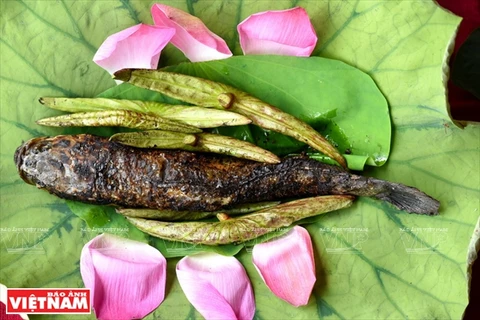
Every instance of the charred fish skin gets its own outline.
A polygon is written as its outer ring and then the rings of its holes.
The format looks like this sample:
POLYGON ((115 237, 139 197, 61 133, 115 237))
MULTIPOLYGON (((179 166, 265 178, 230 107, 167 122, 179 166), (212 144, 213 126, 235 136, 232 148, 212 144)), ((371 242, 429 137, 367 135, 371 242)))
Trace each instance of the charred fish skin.
POLYGON ((128 147, 101 137, 84 134, 71 136, 60 136, 49 138, 34 138, 18 148, 15 154, 15 160, 20 176, 27 182, 63 198, 98 204, 113 204, 121 207, 166 209, 196 211, 213 211, 223 209, 233 205, 290 198, 296 198, 332 194, 346 194, 375 197, 390 202, 400 209, 423 214, 438 214, 438 202, 414 188, 348 173, 339 167, 324 164, 305 157, 286 157, 280 164, 267 164, 246 160, 222 156, 181 151, 169 151, 128 147))

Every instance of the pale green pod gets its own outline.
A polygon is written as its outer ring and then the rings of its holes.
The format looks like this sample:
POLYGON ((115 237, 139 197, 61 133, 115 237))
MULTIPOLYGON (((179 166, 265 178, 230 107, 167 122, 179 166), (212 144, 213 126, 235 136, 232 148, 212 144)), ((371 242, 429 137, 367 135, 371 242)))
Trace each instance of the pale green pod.
POLYGON ((239 217, 216 222, 163 222, 138 218, 127 218, 132 224, 142 231, 159 238, 170 240, 197 244, 214 245, 221 245, 233 243, 240 243, 251 240, 280 228, 287 227, 299 220, 320 214, 348 207, 353 203, 354 196, 334 195, 332 196, 324 196, 302 199, 289 202, 239 217))
POLYGON ((268 163, 279 163, 280 159, 274 154, 251 143, 237 139, 232 137, 215 134, 205 133, 196 134, 198 139, 195 145, 187 146, 186 145, 185 150, 197 152, 208 152, 228 155, 230 156, 268 163))
POLYGON ((144 209, 124 208, 115 209, 118 213, 128 217, 152 219, 166 221, 193 221, 215 216, 219 213, 225 213, 231 216, 245 214, 279 205, 280 201, 272 201, 270 202, 264 202, 238 205, 229 209, 220 211, 208 212, 179 211, 171 210, 144 209))
POLYGON ((189 145, 194 145, 198 138, 193 134, 178 132, 158 130, 153 131, 131 132, 114 134, 110 138, 111 141, 115 141, 127 145, 142 148, 176 149, 183 149, 189 145), (153 134, 154 139, 151 138, 153 134))
POLYGON ((193 221, 215 216, 217 214, 214 212, 198 212, 182 211, 168 210, 146 209, 120 208, 115 211, 124 216, 134 218, 141 218, 157 220, 166 221, 193 221))
POLYGON ((180 149, 195 152, 208 152, 228 155, 260 162, 271 163, 279 163, 280 159, 274 154, 251 143, 226 136, 216 134, 204 133, 192 134, 195 138, 194 143, 185 143, 184 138, 190 138, 180 134, 172 133, 165 133, 164 131, 150 130, 150 131, 126 133, 119 133, 114 135, 111 139, 124 144, 135 147, 148 148, 175 149, 180 149), (170 135, 173 142, 172 144, 167 140, 166 135, 170 135))
POLYGON ((105 111, 78 113, 64 115, 42 119, 37 121, 37 124, 47 126, 65 127, 74 126, 115 126, 140 129, 145 130, 151 129, 175 131, 189 133, 198 133, 202 130, 187 124, 153 115, 124 110, 118 110, 116 111, 105 111))
POLYGON ((252 203, 244 204, 240 204, 226 210, 221 211, 231 216, 238 215, 242 215, 248 213, 254 212, 265 209, 274 207, 280 204, 282 202, 278 201, 268 201, 264 202, 252 203))
POLYGON ((114 73, 114 79, 130 83, 136 86, 159 92, 173 98, 196 105, 208 107, 215 107, 220 108, 217 96, 225 92, 229 92, 229 86, 213 81, 166 71, 145 69, 123 69, 114 73))
POLYGON ((77 98, 55 97, 43 97, 38 100, 42 104, 53 109, 75 113, 82 112, 109 111, 125 110, 143 113, 148 113, 148 109, 143 104, 139 104, 134 100, 125 100, 102 98, 77 98))
POLYGON ((336 160, 342 167, 347 168, 346 160, 331 143, 309 125, 297 118, 248 94, 230 86, 209 80, 194 77, 176 73, 158 70, 138 69, 122 69, 114 74, 115 79, 125 81, 137 86, 149 89, 186 102, 206 107, 214 107, 239 113, 249 118, 255 124, 263 128, 285 134, 305 143, 336 160))
POLYGON ((193 106, 190 107, 186 106, 179 106, 174 105, 170 106, 156 107, 154 113, 158 114, 166 118, 183 122, 199 128, 214 128, 224 126, 236 126, 250 124, 252 121, 247 117, 238 113, 228 111, 209 108, 193 106))
POLYGON ((42 97, 39 101, 46 106, 58 110, 75 113, 80 112, 109 111, 125 110, 143 113, 150 113, 158 115, 164 118, 182 122, 200 128, 213 128, 221 126, 233 126, 249 124, 251 120, 244 116, 237 113, 221 110, 194 106, 174 105, 151 101, 129 100, 98 98, 86 98, 42 97))

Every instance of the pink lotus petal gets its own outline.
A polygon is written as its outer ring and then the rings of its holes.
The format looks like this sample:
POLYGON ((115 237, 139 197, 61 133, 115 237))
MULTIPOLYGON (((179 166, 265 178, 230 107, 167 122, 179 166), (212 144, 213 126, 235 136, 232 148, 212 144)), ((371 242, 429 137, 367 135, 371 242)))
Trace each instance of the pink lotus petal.
POLYGON ((252 258, 255 266, 266 284, 272 292, 280 298, 297 307, 303 305, 307 304, 316 279, 312 243, 307 230, 298 226, 296 226, 284 236, 271 241, 255 245, 252 251, 252 258))
POLYGON ((162 4, 154 4, 151 9, 152 15, 155 25, 160 26, 175 28, 176 32, 174 37, 172 38, 171 43, 183 52, 188 59, 193 62, 223 59, 233 56, 231 52, 224 40, 217 35, 210 31, 200 19, 181 10, 162 4))
POLYGON ((306 11, 301 6, 287 10, 273 11, 269 11, 253 14, 239 24, 237 28, 239 34, 240 44, 245 55, 252 54, 266 54, 296 56, 310 56, 317 42, 317 36, 306 11))
POLYGON ((164 298, 166 279, 166 260, 160 252, 147 244, 107 234, 103 234, 96 237, 86 244, 81 253, 80 270, 85 286, 91 289, 91 296, 92 306, 98 319, 104 320, 141 319, 158 307, 164 298))
POLYGON ((252 319, 255 311, 255 305, 252 288, 247 275, 242 265, 236 258, 223 256, 215 253, 207 253, 185 257, 179 261, 176 267, 177 278, 187 298, 192 304, 207 320, 212 319, 252 319))
POLYGON ((104 41, 94 56, 93 61, 111 74, 123 68, 139 68, 156 69, 158 65, 160 55, 163 48, 165 47, 175 34, 175 29, 171 28, 138 24, 110 36, 104 41))

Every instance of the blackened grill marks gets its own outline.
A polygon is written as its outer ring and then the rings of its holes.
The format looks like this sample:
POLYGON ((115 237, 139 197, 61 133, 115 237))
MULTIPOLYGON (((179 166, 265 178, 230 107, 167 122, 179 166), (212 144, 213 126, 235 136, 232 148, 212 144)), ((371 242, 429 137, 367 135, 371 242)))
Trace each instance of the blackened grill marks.
POLYGON ((239 186, 231 186, 237 189, 237 200, 240 202, 248 201, 247 199, 256 199, 261 198, 267 200, 272 200, 284 197, 289 194, 297 194, 300 196, 306 196, 316 194, 320 194, 317 181, 313 174, 312 170, 308 169, 308 160, 297 158, 290 158, 277 165, 255 165, 254 169, 246 173, 246 178, 241 182, 239 186))
POLYGON ((72 142, 68 139, 59 139, 56 144, 55 147, 61 147, 66 148, 70 147, 71 143, 72 142))

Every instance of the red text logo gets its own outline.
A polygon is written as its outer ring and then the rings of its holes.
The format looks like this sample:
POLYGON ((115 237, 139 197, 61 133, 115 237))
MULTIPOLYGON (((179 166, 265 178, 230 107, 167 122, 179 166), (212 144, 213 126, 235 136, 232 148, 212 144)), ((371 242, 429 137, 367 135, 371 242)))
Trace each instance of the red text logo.
POLYGON ((33 289, 7 288, 7 313, 25 313, 48 314, 91 314, 90 303, 90 289, 33 289))

